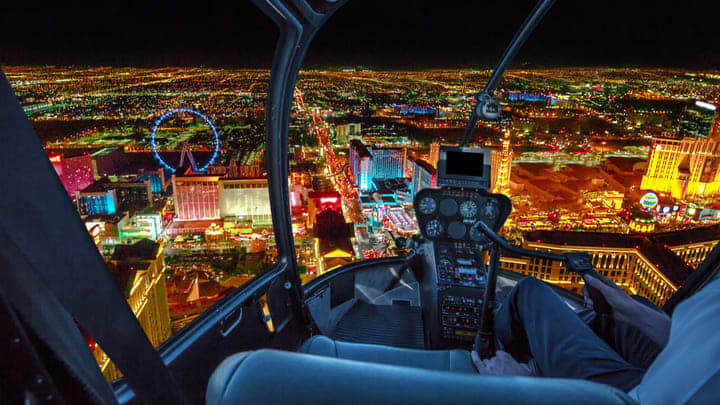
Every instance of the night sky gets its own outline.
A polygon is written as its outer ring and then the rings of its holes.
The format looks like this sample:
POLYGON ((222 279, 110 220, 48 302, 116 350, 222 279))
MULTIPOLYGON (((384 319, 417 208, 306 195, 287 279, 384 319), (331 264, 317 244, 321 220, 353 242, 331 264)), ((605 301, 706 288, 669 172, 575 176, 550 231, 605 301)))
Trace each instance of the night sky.
MULTIPOLYGON (((238 0, 227 4, 199 2, 186 6, 152 4, 148 1, 96 2, 82 6, 72 6, 60 1, 45 7, 31 1, 4 3, 0 16, 0 65, 28 64, 146 66, 197 66, 239 68, 269 68, 278 31, 267 18, 247 0, 238 0)), ((305 61, 305 67, 345 67, 361 65, 376 68, 487 68, 493 66, 504 48, 535 2, 524 0, 490 1, 449 1, 351 0, 333 16, 315 40, 305 61)), ((521 51, 514 65, 532 67, 596 65, 619 66, 651 66, 720 69, 720 1, 559 0, 521 51)))

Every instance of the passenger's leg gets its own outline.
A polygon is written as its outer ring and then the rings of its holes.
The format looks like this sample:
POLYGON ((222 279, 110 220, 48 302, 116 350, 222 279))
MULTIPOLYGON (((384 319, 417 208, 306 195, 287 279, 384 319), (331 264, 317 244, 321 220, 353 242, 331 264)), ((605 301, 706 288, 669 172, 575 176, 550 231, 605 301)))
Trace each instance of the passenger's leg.
MULTIPOLYGON (((658 344, 653 341, 638 329, 625 323, 616 321, 612 316, 599 314, 588 324, 592 330, 627 361, 634 366, 646 371, 662 349, 658 344)), ((632 297, 638 301, 657 310, 660 310, 649 301, 643 297, 637 296, 632 297)))
POLYGON ((530 277, 522 279, 505 299, 495 315, 495 332, 505 350, 514 356, 517 361, 526 362, 533 358, 542 376, 549 377, 585 379, 610 385, 628 392, 639 383, 643 375, 643 370, 628 363, 606 343, 594 333, 552 289, 539 280, 530 277))

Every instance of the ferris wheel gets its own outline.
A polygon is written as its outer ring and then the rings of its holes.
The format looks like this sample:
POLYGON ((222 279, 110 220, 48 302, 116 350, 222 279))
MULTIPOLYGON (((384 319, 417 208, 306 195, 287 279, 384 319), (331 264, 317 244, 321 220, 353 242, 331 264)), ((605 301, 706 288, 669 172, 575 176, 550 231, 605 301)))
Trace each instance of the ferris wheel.
POLYGON ((220 144, 219 136, 215 126, 209 118, 204 114, 194 109, 182 108, 178 108, 167 111, 155 121, 151 134, 151 145, 154 156, 163 167, 173 173, 178 169, 171 166, 167 161, 163 159, 158 150, 158 146, 156 140, 156 133, 161 124, 171 116, 181 113, 188 113, 201 118, 207 123, 212 130, 214 138, 214 144, 212 156, 204 165, 197 167, 196 163, 192 154, 188 141, 184 141, 179 166, 182 166, 186 155, 194 172, 205 172, 209 166, 213 164, 219 152, 220 144))

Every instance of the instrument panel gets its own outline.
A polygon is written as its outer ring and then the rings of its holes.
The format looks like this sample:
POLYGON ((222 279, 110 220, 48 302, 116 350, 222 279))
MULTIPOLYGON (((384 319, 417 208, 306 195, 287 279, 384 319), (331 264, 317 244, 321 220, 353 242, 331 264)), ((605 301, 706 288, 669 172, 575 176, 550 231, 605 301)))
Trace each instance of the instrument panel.
POLYGON ((481 232, 475 230, 471 227, 477 220, 481 220, 497 233, 500 229, 511 212, 511 201, 505 195, 489 193, 483 190, 441 189, 426 188, 417 193, 414 201, 414 205, 419 226, 423 236, 434 241, 442 240, 456 242, 484 243, 486 238, 481 232))
POLYGON ((466 341, 473 341, 478 330, 480 322, 482 310, 482 298, 475 295, 468 296, 464 295, 456 295, 451 293, 441 297, 440 305, 441 309, 441 336, 446 339, 466 341))
POLYGON ((434 248, 438 281, 439 285, 451 285, 471 287, 484 287, 486 283, 487 271, 482 255, 478 251, 477 246, 473 244, 458 242, 453 243, 445 242, 435 242, 434 248))
POLYGON ((482 221, 493 231, 498 232, 506 221, 512 209, 511 200, 506 195, 490 193, 482 189, 449 188, 426 188, 417 193, 414 200, 414 206, 419 228, 427 243, 432 245, 432 253, 427 263, 432 267, 437 294, 434 298, 437 306, 433 313, 440 327, 435 337, 430 338, 440 347, 467 347, 473 341, 480 324, 483 300, 488 276, 487 259, 483 252, 489 248, 489 241, 483 232, 472 228, 478 221, 482 221))

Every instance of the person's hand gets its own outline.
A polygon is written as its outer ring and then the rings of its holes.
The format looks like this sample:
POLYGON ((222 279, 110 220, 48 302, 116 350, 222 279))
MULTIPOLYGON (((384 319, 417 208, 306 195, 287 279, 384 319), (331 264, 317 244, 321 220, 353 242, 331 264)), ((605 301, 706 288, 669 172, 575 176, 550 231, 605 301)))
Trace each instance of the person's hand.
POLYGON ((532 376, 533 374, 531 370, 527 364, 519 363, 509 354, 503 351, 497 351, 495 357, 484 360, 480 359, 476 351, 472 351, 471 356, 473 362, 479 374, 487 375, 508 376, 532 376))
MULTIPOLYGON (((617 286, 609 286, 596 278, 585 274, 584 279, 586 283, 600 292, 613 310, 613 317, 618 320, 629 323, 637 312, 636 307, 641 304, 631 298, 627 293, 617 286)), ((586 304, 590 303, 589 308, 592 308, 592 301, 584 286, 583 291, 586 304)))

